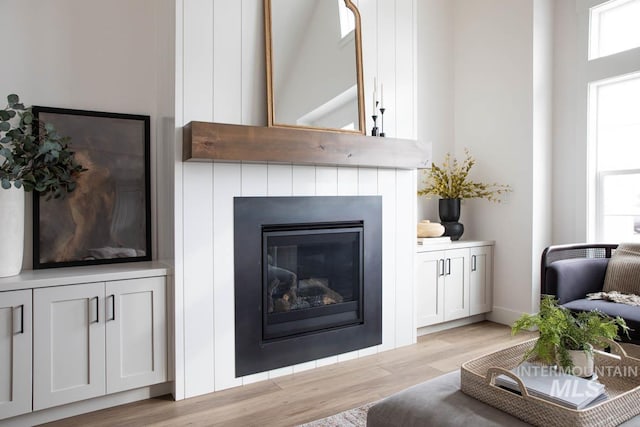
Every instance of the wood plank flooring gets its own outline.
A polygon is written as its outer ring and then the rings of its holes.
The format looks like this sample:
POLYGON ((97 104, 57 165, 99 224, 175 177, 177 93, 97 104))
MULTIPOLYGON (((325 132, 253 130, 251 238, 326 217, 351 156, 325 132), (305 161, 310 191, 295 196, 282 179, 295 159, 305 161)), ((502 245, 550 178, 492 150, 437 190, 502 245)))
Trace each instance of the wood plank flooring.
POLYGON ((293 426, 321 418, 380 399, 410 386, 459 368, 462 363, 475 357, 518 343, 535 336, 533 333, 524 333, 512 338, 509 327, 488 322, 482 322, 420 337, 417 344, 358 359, 215 393, 175 402, 169 397, 156 398, 91 413, 47 424, 45 426, 186 426, 293 426))

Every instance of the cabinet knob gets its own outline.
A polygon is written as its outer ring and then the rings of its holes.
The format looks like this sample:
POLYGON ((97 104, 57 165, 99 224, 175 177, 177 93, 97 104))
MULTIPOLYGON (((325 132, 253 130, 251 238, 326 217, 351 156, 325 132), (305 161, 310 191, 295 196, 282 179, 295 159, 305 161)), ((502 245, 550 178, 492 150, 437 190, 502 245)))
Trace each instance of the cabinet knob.
POLYGON ((440 276, 444 276, 445 274, 445 261, 444 259, 440 259, 439 262, 439 268, 438 275, 440 276))
POLYGON ((446 274, 449 275, 451 274, 451 259, 449 258, 447 258, 447 269, 446 274))
POLYGON ((476 255, 472 255, 471 260, 471 271, 476 271, 477 267, 476 266, 476 255))

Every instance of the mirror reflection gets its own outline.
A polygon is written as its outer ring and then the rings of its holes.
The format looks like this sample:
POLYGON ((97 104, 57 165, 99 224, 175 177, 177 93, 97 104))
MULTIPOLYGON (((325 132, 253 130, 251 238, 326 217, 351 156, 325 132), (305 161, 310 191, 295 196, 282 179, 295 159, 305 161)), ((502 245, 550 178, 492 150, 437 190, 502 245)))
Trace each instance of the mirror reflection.
POLYGON ((266 29, 269 126, 296 126, 360 132, 364 133, 364 111, 363 107, 360 30, 359 14, 350 0, 265 0, 265 19, 266 29))

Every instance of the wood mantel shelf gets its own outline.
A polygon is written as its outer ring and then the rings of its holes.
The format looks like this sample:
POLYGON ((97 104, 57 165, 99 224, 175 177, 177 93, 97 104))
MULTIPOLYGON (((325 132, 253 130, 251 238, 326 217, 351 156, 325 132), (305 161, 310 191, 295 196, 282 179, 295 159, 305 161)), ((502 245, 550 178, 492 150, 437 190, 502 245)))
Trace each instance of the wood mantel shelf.
POLYGON ((230 161, 287 163, 305 165, 355 166, 406 169, 426 168, 430 166, 431 158, 431 144, 410 140, 364 136, 360 134, 321 131, 293 128, 264 127, 192 121, 183 128, 183 161, 230 161))

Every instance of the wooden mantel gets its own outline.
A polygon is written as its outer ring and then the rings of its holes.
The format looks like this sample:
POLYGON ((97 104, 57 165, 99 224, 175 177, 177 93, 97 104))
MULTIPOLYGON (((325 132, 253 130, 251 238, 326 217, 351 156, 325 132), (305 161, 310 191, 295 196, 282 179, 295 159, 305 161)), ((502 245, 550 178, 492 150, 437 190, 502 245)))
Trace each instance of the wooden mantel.
POLYGON ((285 163, 310 165, 356 166, 407 169, 425 168, 430 166, 431 158, 431 144, 410 140, 366 136, 359 134, 310 130, 297 128, 265 127, 212 123, 192 121, 183 128, 183 161, 236 161, 285 163))

